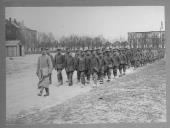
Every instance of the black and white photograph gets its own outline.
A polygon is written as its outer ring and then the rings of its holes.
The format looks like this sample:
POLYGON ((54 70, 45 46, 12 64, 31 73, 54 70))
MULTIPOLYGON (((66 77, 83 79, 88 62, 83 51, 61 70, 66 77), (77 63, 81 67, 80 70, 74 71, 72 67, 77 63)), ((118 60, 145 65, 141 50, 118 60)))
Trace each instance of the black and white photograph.
POLYGON ((158 123, 167 122, 166 93, 166 62, 165 15, 165 6, 96 6, 92 7, 84 6, 78 7, 74 6, 52 7, 5 7, 5 28, 6 74, 6 124, 86 124, 109 123, 158 123))

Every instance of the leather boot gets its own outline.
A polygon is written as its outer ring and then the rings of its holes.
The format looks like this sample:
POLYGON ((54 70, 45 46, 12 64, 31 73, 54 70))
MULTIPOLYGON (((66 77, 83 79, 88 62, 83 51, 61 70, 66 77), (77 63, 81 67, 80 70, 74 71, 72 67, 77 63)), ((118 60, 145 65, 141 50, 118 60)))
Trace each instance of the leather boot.
POLYGON ((40 90, 40 94, 39 92, 38 96, 42 96, 43 90, 45 88, 41 87, 40 90))
POLYGON ((46 92, 47 93, 43 96, 49 96, 49 88, 45 88, 46 92))

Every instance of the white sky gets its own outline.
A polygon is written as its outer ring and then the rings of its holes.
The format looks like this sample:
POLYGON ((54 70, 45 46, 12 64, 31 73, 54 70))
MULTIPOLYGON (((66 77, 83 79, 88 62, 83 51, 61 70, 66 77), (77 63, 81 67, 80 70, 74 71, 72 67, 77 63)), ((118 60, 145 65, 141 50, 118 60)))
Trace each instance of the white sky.
POLYGON ((28 28, 34 29, 41 32, 52 32, 57 39, 63 36, 68 36, 72 34, 94 36, 103 35, 107 39, 111 40, 114 39, 127 38, 127 32, 144 31, 160 31, 161 22, 162 20, 165 27, 164 6, 101 6, 99 7, 6 7, 6 18, 15 18, 19 21, 24 21, 25 26, 30 27, 28 28))

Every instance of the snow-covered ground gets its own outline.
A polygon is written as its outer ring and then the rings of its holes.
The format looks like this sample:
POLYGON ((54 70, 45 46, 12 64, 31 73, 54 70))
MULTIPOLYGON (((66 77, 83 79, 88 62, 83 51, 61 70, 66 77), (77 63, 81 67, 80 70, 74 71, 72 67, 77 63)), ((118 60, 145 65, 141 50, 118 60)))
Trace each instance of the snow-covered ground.
MULTIPOLYGON (((91 88, 90 86, 83 88, 82 88, 77 84, 73 84, 75 85, 71 87, 67 86, 66 79, 66 75, 64 70, 63 72, 64 82, 64 86, 58 86, 57 79, 57 74, 55 70, 53 70, 52 81, 52 85, 50 85, 50 96, 48 97, 41 97, 37 96, 37 95, 39 91, 37 88, 38 79, 35 73, 36 71, 36 67, 37 59, 39 55, 28 55, 24 57, 13 57, 12 60, 9 58, 6 59, 6 117, 7 121, 11 119, 12 118, 17 118, 18 113, 24 113, 22 114, 34 112, 34 110, 42 110, 44 109, 61 103, 68 99, 80 94, 84 93, 90 90, 91 88)), ((76 72, 74 72, 74 83, 76 83, 76 72)))
MULTIPOLYGON (((34 113, 38 111, 42 111, 45 109, 47 109, 63 103, 79 95, 85 94, 95 89, 92 88, 92 83, 83 88, 80 87, 80 84, 76 84, 76 72, 74 72, 73 79, 74 86, 69 87, 67 82, 66 84, 66 74, 64 70, 63 72, 64 82, 64 86, 58 86, 57 78, 57 74, 55 70, 53 70, 52 81, 52 85, 50 85, 50 96, 48 97, 41 97, 37 96, 39 90, 37 89, 37 85, 38 79, 35 73, 36 71, 36 67, 37 59, 39 55, 28 55, 24 57, 22 57, 6 58, 6 115, 7 123, 9 123, 13 120, 22 118, 26 116, 34 113)), ((131 79, 128 81, 120 83, 122 82, 118 79, 123 79, 121 78, 117 78, 116 80, 118 84, 117 85, 121 84, 123 85, 131 81, 133 80, 131 79)), ((127 70, 127 75, 132 74, 142 69, 135 70, 131 69, 130 69, 127 70)), ((122 91, 120 92, 127 90, 123 88, 117 88, 113 89, 118 92, 122 91)), ((111 83, 114 83, 115 79, 114 81, 113 78, 111 83)))
POLYGON ((8 123, 13 124, 57 124, 74 123, 78 124, 105 123, 118 123, 122 122, 127 123, 151 123, 166 122, 166 77, 165 62, 163 59, 152 64, 149 64, 143 67, 137 69, 135 72, 113 80, 112 82, 108 82, 103 85, 93 89, 88 92, 78 95, 60 104, 53 107, 48 108, 39 112, 38 109, 35 113, 24 116, 26 117, 19 118, 8 123))

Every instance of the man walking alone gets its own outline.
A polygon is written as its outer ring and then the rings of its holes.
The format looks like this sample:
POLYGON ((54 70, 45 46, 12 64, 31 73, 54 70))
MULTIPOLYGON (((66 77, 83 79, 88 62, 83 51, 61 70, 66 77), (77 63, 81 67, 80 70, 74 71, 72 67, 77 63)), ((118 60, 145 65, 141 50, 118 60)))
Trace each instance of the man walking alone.
POLYGON ((46 92, 47 93, 43 96, 49 96, 49 89, 50 79, 50 75, 52 71, 52 62, 49 56, 45 54, 47 53, 46 52, 45 48, 42 48, 42 54, 38 59, 37 65, 37 69, 36 73, 39 78, 39 82, 38 85, 40 90, 40 94, 39 92, 38 96, 41 96, 43 92, 44 88, 46 92))

